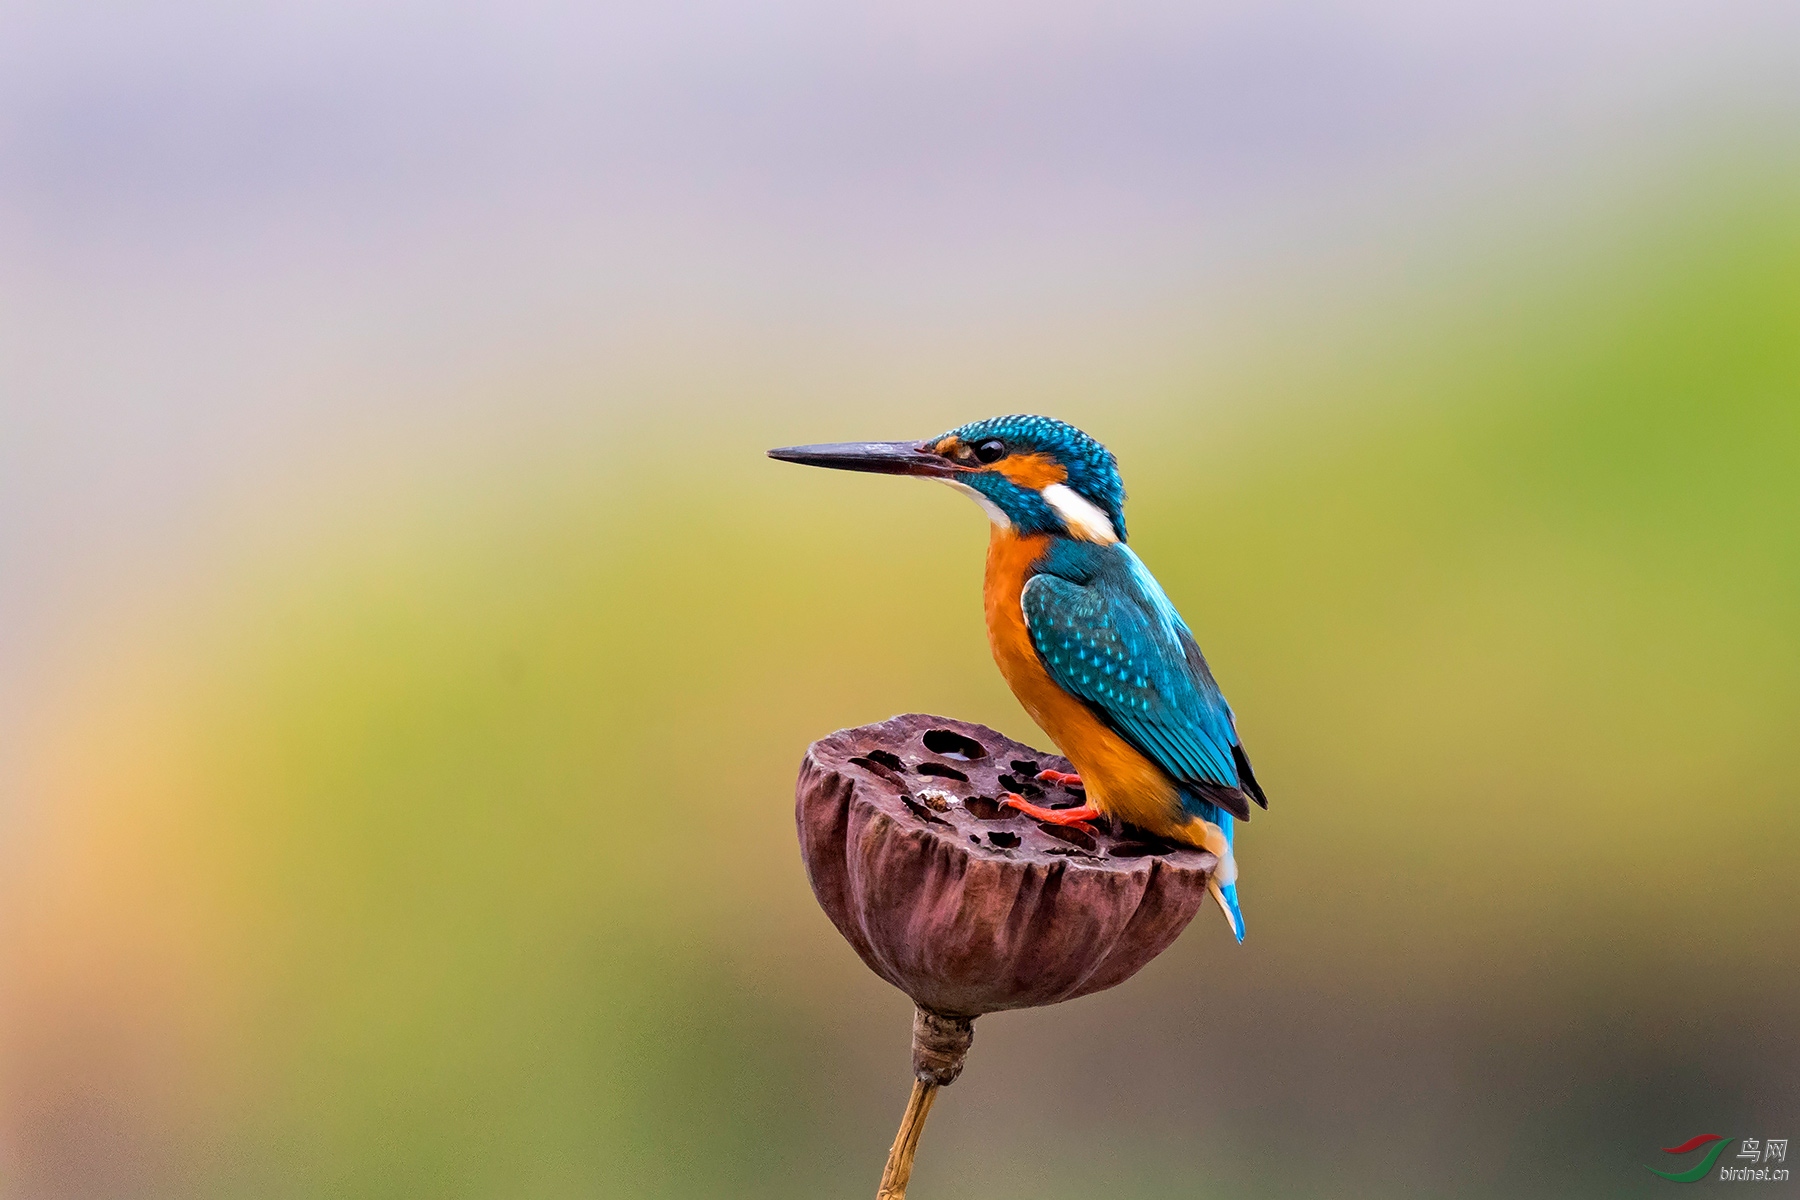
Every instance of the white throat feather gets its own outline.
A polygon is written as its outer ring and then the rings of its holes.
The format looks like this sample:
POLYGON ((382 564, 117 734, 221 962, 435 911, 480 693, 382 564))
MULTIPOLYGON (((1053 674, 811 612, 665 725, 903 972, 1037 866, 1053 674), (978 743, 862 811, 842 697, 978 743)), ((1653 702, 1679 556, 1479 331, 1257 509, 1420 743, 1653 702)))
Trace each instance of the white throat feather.
POLYGON ((987 496, 977 489, 953 479, 941 480, 956 490, 969 496, 982 508, 993 524, 1003 530, 1010 530, 1014 525, 1005 512, 1001 509, 987 496))

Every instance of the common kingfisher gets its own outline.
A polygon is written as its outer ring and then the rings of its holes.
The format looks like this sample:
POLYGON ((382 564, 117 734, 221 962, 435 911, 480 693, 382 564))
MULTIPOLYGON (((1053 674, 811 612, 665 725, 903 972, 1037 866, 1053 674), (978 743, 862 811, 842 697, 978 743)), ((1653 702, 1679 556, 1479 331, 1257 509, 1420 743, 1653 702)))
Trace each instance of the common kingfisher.
POLYGON ((1210 886, 1239 943, 1245 931, 1235 883, 1234 822, 1249 820, 1249 802, 1268 807, 1242 745, 1234 716, 1191 632, 1150 571, 1126 543, 1124 488, 1112 452, 1069 423, 1041 416, 1015 415, 984 419, 923 441, 822 444, 770 450, 770 457, 805 465, 942 480, 976 500, 992 523, 983 587, 989 645, 1002 674, 1023 707, 1077 769, 1072 775, 1045 771, 1041 778, 1083 789, 1086 802, 1074 808, 1045 808, 1008 792, 1001 802, 1041 822, 1077 826, 1105 815, 1158 836, 1210 850, 1220 861, 1210 886))

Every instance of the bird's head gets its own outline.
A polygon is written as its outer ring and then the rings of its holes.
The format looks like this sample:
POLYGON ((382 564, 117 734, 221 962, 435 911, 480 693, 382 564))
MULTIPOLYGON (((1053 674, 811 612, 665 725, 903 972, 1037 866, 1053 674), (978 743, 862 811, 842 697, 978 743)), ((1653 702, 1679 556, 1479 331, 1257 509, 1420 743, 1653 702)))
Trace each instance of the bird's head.
POLYGON ((860 442, 791 447, 768 451, 771 458, 837 469, 935 478, 970 493, 995 523, 1024 534, 1045 533, 1102 543, 1124 541, 1124 490, 1113 455, 1103 445, 1068 423, 1042 416, 1016 415, 983 419, 919 442, 860 442))

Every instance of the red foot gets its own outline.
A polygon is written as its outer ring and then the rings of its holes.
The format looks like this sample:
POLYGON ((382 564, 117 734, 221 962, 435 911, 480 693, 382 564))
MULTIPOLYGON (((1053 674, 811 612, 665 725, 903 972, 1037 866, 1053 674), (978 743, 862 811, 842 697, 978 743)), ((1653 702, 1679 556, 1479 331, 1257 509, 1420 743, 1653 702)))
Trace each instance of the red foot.
POLYGON ((999 802, 1002 807, 1015 809, 1027 816, 1039 821, 1060 826, 1071 826, 1090 834, 1098 833, 1088 822, 1100 818, 1103 814, 1092 806, 1086 804, 1075 808, 1053 809, 1035 805, 1014 793, 1001 793, 999 802))
POLYGON ((1077 788, 1083 785, 1080 775, 1076 773, 1067 773, 1054 770, 1043 770, 1036 775, 1036 780, 1040 782, 1049 782, 1077 788))

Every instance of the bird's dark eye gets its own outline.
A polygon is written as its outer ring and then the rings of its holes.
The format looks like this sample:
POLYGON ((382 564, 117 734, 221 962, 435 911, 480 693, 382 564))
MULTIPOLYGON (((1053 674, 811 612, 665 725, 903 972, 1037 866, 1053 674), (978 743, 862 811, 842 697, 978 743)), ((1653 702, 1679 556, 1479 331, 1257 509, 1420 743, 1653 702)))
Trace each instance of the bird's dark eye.
POLYGON ((998 440, 989 440, 982 443, 974 449, 977 459, 984 464, 991 464, 997 461, 1005 455, 1006 451, 1004 444, 998 440))

